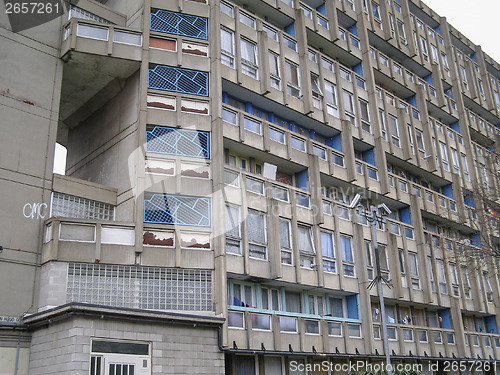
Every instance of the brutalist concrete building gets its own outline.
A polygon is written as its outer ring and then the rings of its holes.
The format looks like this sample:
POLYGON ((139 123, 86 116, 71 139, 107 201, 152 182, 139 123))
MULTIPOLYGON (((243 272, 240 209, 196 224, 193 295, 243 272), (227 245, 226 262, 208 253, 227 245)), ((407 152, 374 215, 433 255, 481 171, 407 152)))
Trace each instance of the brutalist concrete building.
POLYGON ((192 374, 276 375, 354 373, 349 363, 382 364, 389 353, 393 364, 424 365, 415 374, 449 370, 462 375, 476 372, 495 373, 500 354, 499 220, 500 167, 496 150, 500 132, 500 65, 419 0, 121 0, 60 2, 62 16, 22 31, 13 32, 5 7, 0 14, 1 61, 0 212, 0 374, 89 374, 93 375, 192 374), (52 174, 55 142, 67 147, 66 175, 52 174), (384 207, 386 221, 367 218, 370 207, 384 207), (379 273, 383 277, 384 315, 376 285, 379 273))

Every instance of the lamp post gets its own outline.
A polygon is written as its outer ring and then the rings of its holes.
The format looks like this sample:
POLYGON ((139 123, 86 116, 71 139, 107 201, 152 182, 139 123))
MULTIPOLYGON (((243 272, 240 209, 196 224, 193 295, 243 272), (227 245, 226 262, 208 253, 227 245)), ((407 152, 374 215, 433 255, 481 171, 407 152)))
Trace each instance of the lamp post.
POLYGON ((368 286, 369 290, 377 283, 380 305, 382 325, 384 350, 386 359, 387 374, 392 375, 391 360, 389 351, 387 331, 385 306, 383 294, 383 288, 382 283, 384 283, 390 287, 391 287, 390 282, 381 273, 379 252, 377 236, 377 224, 385 224, 387 215, 391 214, 391 210, 384 204, 382 204, 377 207, 371 204, 368 212, 364 206, 359 203, 362 197, 357 194, 353 201, 354 205, 357 205, 357 213, 365 218, 370 223, 375 254, 376 266, 376 277, 372 280, 368 286))

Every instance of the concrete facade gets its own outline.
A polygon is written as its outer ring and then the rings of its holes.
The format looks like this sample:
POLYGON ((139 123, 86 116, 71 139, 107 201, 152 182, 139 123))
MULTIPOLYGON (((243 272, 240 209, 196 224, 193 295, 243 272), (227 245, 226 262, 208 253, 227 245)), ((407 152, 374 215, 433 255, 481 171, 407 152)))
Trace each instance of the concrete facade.
POLYGON ((496 148, 500 133, 500 65, 419 0, 368 1, 258 0, 245 1, 81 0, 56 20, 13 34, 6 13, 0 13, 1 63, 5 73, 0 79, 0 180, 2 223, 0 227, 0 373, 109 375, 133 371, 140 374, 333 374, 334 370, 292 369, 292 364, 313 365, 325 360, 342 365, 358 360, 376 364, 384 359, 383 334, 389 336, 389 350, 395 363, 437 364, 478 359, 483 367, 500 363, 499 307, 500 301, 499 161, 496 148), (393 285, 382 287, 388 314, 386 333, 382 329, 378 291, 367 288, 376 275, 374 240, 369 224, 356 210, 383 204, 393 211, 375 232, 381 254, 381 270, 393 285), (68 148, 66 176, 51 174, 56 141, 68 148), (350 207, 356 193, 363 197, 362 206, 350 207))

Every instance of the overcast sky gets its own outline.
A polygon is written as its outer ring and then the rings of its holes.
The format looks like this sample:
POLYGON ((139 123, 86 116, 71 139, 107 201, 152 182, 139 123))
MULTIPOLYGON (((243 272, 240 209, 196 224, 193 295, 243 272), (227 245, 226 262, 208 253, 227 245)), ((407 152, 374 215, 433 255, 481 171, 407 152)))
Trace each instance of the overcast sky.
POLYGON ((500 63, 500 0, 422 0, 427 5, 439 15, 446 17, 447 21, 471 41, 477 45, 481 46, 483 51, 496 61, 500 63))

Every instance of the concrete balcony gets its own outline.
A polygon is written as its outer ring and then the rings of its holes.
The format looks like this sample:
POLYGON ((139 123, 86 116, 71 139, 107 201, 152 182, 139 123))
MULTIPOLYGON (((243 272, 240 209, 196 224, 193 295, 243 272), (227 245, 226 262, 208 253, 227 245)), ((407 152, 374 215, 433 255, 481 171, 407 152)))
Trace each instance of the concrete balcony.
POLYGON ((61 47, 61 58, 65 62, 63 72, 60 111, 60 121, 70 128, 75 126, 84 120, 120 91, 123 86, 123 82, 139 69, 142 56, 142 33, 137 30, 84 20, 73 19, 63 27, 63 35, 61 47))
POLYGON ((364 354, 364 346, 361 331, 361 324, 359 320, 343 318, 336 319, 324 316, 319 320, 318 316, 303 314, 280 312, 275 311, 271 312, 259 309, 229 306, 229 328, 228 332, 229 342, 235 342, 239 348, 262 350, 262 345, 268 350, 288 352, 290 348, 295 352, 312 353, 316 351, 320 353, 330 353, 334 352, 345 353, 353 353, 357 351, 364 354))

